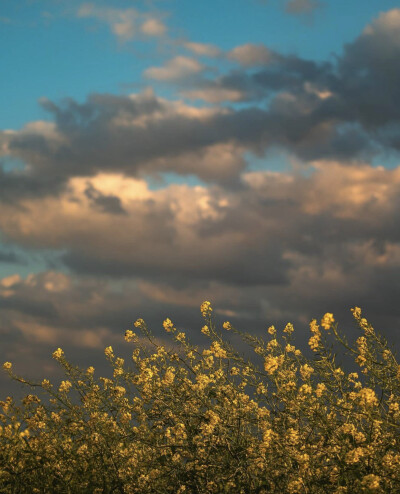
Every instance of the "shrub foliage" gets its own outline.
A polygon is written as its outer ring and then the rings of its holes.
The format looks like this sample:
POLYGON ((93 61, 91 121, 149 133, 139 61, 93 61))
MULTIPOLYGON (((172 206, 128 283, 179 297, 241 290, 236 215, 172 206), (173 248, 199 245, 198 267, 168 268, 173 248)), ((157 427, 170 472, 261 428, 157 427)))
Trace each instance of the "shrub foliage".
POLYGON ((212 340, 209 348, 201 352, 190 343, 186 334, 176 329, 169 318, 162 324, 178 346, 172 352, 157 344, 142 318, 133 324, 143 334, 140 338, 131 330, 126 331, 125 340, 135 345, 132 356, 133 368, 126 368, 124 359, 115 356, 112 347, 105 348, 105 355, 113 370, 113 379, 94 376, 95 368, 81 369, 70 364, 59 347, 52 355, 63 367, 67 378, 57 389, 46 379, 39 383, 33 383, 15 374, 9 361, 2 365, 10 377, 49 395, 49 405, 45 405, 36 394, 28 394, 18 406, 10 396, 0 403, 0 493, 176 493, 180 494, 215 493, 400 493, 400 367, 385 340, 377 334, 356 306, 352 311, 362 334, 351 347, 340 334, 332 314, 325 314, 318 325, 315 319, 311 321, 309 343, 314 359, 307 359, 293 344, 293 326, 288 323, 280 336, 272 325, 263 339, 237 330, 228 322, 223 323, 223 330, 238 334, 263 359, 261 368, 240 356, 224 339, 213 323, 211 302, 206 301, 200 306, 206 325, 200 330, 212 340), (355 359, 361 374, 345 372, 335 364, 335 357, 326 340, 329 336, 334 337, 355 359))

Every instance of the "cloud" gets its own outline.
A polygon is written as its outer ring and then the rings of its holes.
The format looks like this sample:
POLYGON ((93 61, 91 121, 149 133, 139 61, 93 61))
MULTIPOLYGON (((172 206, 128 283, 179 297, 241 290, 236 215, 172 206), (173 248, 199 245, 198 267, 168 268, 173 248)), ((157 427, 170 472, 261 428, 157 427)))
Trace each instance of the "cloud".
POLYGON ((400 59, 399 46, 396 34, 400 29, 398 9, 394 9, 373 20, 355 40, 344 47, 343 53, 335 62, 315 62, 293 55, 283 55, 259 45, 241 45, 228 52, 228 59, 238 61, 241 66, 213 77, 205 74, 206 67, 195 59, 178 55, 161 67, 151 67, 145 74, 161 82, 175 84, 183 98, 202 100, 217 105, 222 102, 238 102, 247 104, 239 108, 231 107, 197 108, 179 101, 170 101, 157 97, 150 89, 136 95, 118 96, 106 94, 92 94, 83 104, 69 99, 57 103, 42 98, 41 104, 53 120, 28 123, 22 130, 0 132, 0 153, 26 162, 26 168, 22 173, 1 171, 0 191, 2 201, 17 201, 19 197, 61 192, 70 178, 76 176, 93 176, 100 172, 121 173, 134 177, 170 172, 195 175, 208 182, 238 183, 238 169, 236 164, 220 173, 217 167, 206 167, 201 157, 213 150, 231 144, 243 154, 245 150, 261 156, 273 147, 281 148, 303 160, 372 160, 383 151, 396 152, 400 151, 399 110, 393 102, 400 98, 400 85, 395 68, 400 59))
POLYGON ((158 19, 153 19, 151 18, 147 20, 141 25, 141 31, 145 34, 149 36, 161 36, 165 34, 167 30, 166 26, 158 19))
POLYGON ((195 59, 182 56, 177 56, 167 62, 163 67, 151 67, 145 70, 144 75, 145 77, 161 81, 173 81, 183 79, 202 72, 206 67, 195 59))
POLYGON ((324 5, 323 3, 318 0, 286 0, 285 11, 292 15, 297 15, 311 12, 319 8, 324 5))
POLYGON ((107 174, 71 179, 62 195, 50 198, 30 198, 20 202, 23 209, 7 204, 0 209, 0 228, 5 238, 31 249, 52 249, 61 253, 59 269, 69 268, 69 274, 53 270, 24 277, 16 274, 0 279, 0 309, 2 313, 2 327, 8 360, 26 359, 23 355, 11 354, 14 347, 29 347, 35 355, 64 345, 77 356, 79 347, 86 364, 89 351, 99 351, 120 339, 136 318, 143 317, 159 338, 163 338, 162 321, 168 316, 198 342, 200 325, 199 306, 203 300, 211 300, 220 324, 227 319, 240 328, 259 335, 270 324, 284 325, 289 320, 295 324, 303 341, 308 321, 328 311, 334 312, 337 319, 345 318, 350 306, 365 306, 377 328, 389 331, 400 315, 395 299, 400 271, 400 238, 398 229, 400 205, 400 167, 391 170, 362 163, 314 161, 312 165, 313 173, 304 175, 298 163, 291 172, 246 172, 241 175, 241 188, 232 191, 220 186, 209 187, 174 185, 155 191, 149 189, 145 181, 107 174), (126 213, 117 215, 93 203, 92 191, 99 197, 115 196, 126 213))
POLYGON ((186 49, 198 56, 217 57, 222 55, 222 51, 216 46, 212 44, 209 44, 194 42, 187 41, 182 44, 186 49))
POLYGON ((18 254, 12 251, 0 251, 0 263, 10 264, 24 264, 25 262, 18 254))
POLYGON ((243 67, 262 65, 268 64, 273 58, 273 54, 268 48, 261 44, 259 45, 249 43, 242 45, 236 47, 229 52, 228 51, 227 57, 240 63, 243 67))
POLYGON ((211 83, 210 86, 202 89, 190 90, 186 91, 182 91, 182 95, 189 99, 194 100, 202 100, 211 103, 219 103, 225 101, 237 102, 246 99, 245 94, 238 90, 221 87, 213 86, 211 83))
MULTIPOLYGON (((63 258, 68 267, 79 273, 120 277, 145 276, 157 281, 163 279, 213 279, 233 286, 289 284, 292 259, 285 257, 289 251, 310 257, 321 256, 331 246, 345 241, 348 247, 380 238, 382 245, 396 244, 399 239, 394 225, 398 219, 400 188, 400 168, 391 171, 362 164, 349 166, 338 162, 314 162, 315 172, 308 178, 294 174, 253 172, 242 175, 242 187, 230 192, 218 186, 210 188, 172 185, 157 191, 150 191, 143 181, 112 175, 70 179, 66 192, 59 198, 32 199, 23 201, 24 211, 5 205, 0 213, 0 227, 5 237, 26 247, 68 250, 63 258), (125 215, 95 205, 89 191, 95 190, 99 197, 109 197, 112 191, 125 215), (82 223, 90 216, 90 222, 82 230, 82 223)), ((343 263, 344 256, 335 254, 336 262, 343 263)), ((226 148, 228 164, 234 158, 226 148)))
POLYGON ((140 12, 133 8, 121 9, 97 6, 92 3, 85 3, 80 6, 76 14, 78 18, 93 18, 105 23, 109 26, 112 33, 122 42, 126 42, 138 36, 140 33, 149 36, 160 37, 166 33, 167 28, 163 22, 158 17, 153 17, 149 14, 140 12))

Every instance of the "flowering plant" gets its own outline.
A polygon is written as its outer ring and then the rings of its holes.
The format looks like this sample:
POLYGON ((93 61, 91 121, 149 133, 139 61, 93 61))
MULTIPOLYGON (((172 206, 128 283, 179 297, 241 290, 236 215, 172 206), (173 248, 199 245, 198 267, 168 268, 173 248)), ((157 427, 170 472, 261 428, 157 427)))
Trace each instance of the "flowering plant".
POLYGON ((236 329, 228 322, 223 323, 223 329, 240 335, 264 361, 261 368, 240 356, 216 330, 211 317, 212 307, 207 300, 200 307, 207 324, 201 331, 212 340, 209 348, 201 351, 190 343, 186 334, 176 329, 169 318, 162 324, 178 346, 179 352, 169 351, 157 344, 142 318, 133 325, 143 333, 141 338, 132 330, 125 331, 125 339, 136 346, 132 354, 133 370, 125 367, 125 360, 115 356, 112 347, 105 348, 105 354, 113 369, 113 379, 95 378, 95 368, 79 369, 68 362, 62 349, 56 349, 52 356, 64 367, 66 377, 56 391, 49 379, 35 384, 14 374, 10 361, 2 365, 14 380, 43 389, 50 397, 50 406, 46 407, 37 395, 28 394, 19 407, 10 396, 0 403, 0 492, 9 493, 186 493, 333 493, 400 493, 400 367, 384 339, 378 336, 357 307, 351 310, 362 333, 353 348, 341 337, 332 314, 325 314, 319 324, 314 318, 310 324, 311 337, 308 342, 314 357, 310 362, 293 344, 293 325, 287 324, 282 335, 272 325, 267 332, 268 341, 236 329), (355 358, 361 373, 347 373, 335 364, 334 355, 327 349, 326 338, 332 334, 355 358))

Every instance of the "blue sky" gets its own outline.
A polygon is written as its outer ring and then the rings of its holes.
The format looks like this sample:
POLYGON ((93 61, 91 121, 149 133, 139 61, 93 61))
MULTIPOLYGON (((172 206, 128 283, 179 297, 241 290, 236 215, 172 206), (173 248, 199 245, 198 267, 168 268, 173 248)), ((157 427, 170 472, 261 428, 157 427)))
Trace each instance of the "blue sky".
POLYGON ((398 305, 400 262, 400 171, 399 162, 400 140, 400 9, 395 1, 242 0, 193 2, 185 0, 135 1, 3 0, 0 7, 0 58, 5 76, 0 79, 0 313, 2 340, 0 359, 13 361, 28 371, 36 361, 47 362, 36 370, 57 372, 49 357, 54 347, 64 345, 74 359, 98 355, 104 346, 120 342, 122 333, 140 316, 159 329, 164 318, 176 316, 178 326, 195 326, 199 321, 199 305, 207 299, 215 305, 215 315, 258 333, 271 324, 286 324, 289 320, 298 326, 303 342, 309 320, 329 311, 349 325, 349 308, 359 304, 387 337, 400 347, 397 328, 400 320, 398 305))
MULTIPOLYGON (((163 58, 163 54, 143 43, 131 42, 119 43, 106 25, 89 20, 76 18, 75 14, 82 2, 22 1, 3 0, 0 11, 2 21, 0 33, 0 54, 8 76, 0 79, 0 90, 4 96, 0 121, 1 128, 19 129, 26 121, 47 118, 47 114, 39 107, 38 100, 42 97, 53 99, 69 97, 82 101, 91 92, 127 93, 126 84, 146 84, 140 74, 150 64, 163 58)), ((370 20, 380 12, 398 6, 396 1, 349 1, 326 2, 314 11, 296 16, 285 13, 282 1, 237 0, 230 2, 205 0, 198 2, 168 0, 155 3, 156 8, 166 15, 166 24, 174 37, 186 37, 197 42, 215 44, 225 51, 244 43, 264 44, 283 53, 294 53, 313 60, 326 60, 334 54, 340 54, 344 44, 352 41, 370 20)), ((107 2, 108 6, 144 8, 146 2, 107 2)))

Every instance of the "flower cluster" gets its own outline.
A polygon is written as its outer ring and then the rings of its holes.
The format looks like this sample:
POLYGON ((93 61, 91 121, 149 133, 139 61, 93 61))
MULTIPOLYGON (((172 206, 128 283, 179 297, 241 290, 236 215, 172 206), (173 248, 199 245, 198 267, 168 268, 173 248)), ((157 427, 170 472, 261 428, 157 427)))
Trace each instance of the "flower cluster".
POLYGON ((228 345, 216 331, 211 319, 211 302, 201 303, 201 312, 207 323, 200 331, 212 342, 204 350, 192 345, 187 334, 176 329, 169 318, 164 321, 163 328, 172 335, 179 350, 173 352, 156 344, 143 319, 138 319, 134 325, 145 336, 140 338, 131 330, 125 331, 125 341, 134 345, 132 356, 133 368, 126 367, 124 358, 115 356, 112 346, 105 347, 105 355, 113 370, 113 379, 96 376, 92 365, 85 370, 70 365, 60 347, 52 355, 65 368, 66 378, 56 387, 47 378, 36 384, 15 375, 11 362, 5 362, 2 367, 14 380, 36 387, 50 399, 48 404, 36 395, 28 394, 18 407, 11 396, 0 402, 0 492, 9 493, 75 492, 143 494, 174 493, 185 494, 320 493, 337 494, 400 493, 400 366, 384 340, 376 333, 357 307, 351 310, 362 334, 352 347, 339 335, 333 314, 325 313, 319 326, 316 319, 311 320, 309 345, 315 358, 309 361, 293 343, 294 326, 288 322, 281 335, 274 326, 269 326, 265 339, 239 330, 227 321, 222 328, 239 335, 262 360, 261 368, 243 358, 228 345), (325 345, 326 337, 332 337, 345 346, 361 369, 362 377, 356 372, 347 373, 339 367, 325 345), (156 348, 153 354, 148 353, 149 344, 156 348))

